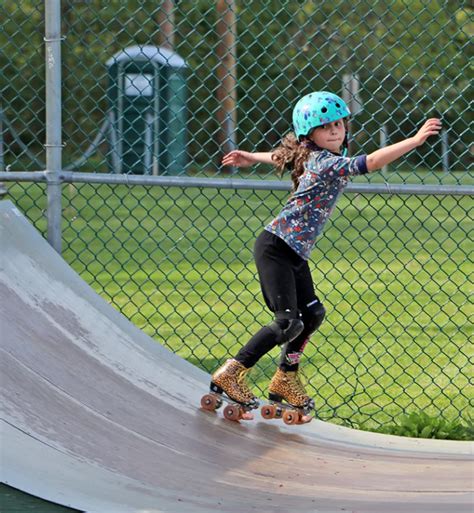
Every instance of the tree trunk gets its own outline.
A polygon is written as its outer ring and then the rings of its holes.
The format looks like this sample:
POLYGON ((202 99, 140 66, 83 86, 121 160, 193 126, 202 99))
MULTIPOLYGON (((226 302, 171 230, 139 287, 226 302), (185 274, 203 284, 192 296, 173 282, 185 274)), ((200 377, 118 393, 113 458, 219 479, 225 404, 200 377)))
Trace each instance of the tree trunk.
POLYGON ((174 47, 174 0, 163 0, 155 15, 155 20, 158 26, 157 42, 158 46, 167 48, 173 51, 174 47))
POLYGON ((218 18, 216 30, 217 31, 218 41, 216 52, 218 60, 216 72, 218 83, 216 94, 219 104, 216 117, 219 125, 217 139, 222 154, 226 153, 236 148, 236 134, 235 134, 237 119, 236 111, 237 91, 236 42, 237 23, 236 22, 236 4, 235 0, 217 0, 217 5, 218 18))

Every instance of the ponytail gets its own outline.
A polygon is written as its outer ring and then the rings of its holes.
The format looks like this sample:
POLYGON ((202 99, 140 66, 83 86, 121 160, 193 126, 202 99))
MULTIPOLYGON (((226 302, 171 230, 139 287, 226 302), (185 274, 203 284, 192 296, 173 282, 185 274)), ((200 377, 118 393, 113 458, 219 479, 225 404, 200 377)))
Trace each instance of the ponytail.
POLYGON ((292 189, 294 193, 298 187, 300 178, 305 170, 305 164, 308 159, 311 152, 320 149, 307 139, 299 142, 294 133, 288 133, 283 139, 279 147, 276 148, 273 152, 272 159, 275 163, 280 176, 282 176, 286 169, 291 171, 291 178, 293 185, 292 189))

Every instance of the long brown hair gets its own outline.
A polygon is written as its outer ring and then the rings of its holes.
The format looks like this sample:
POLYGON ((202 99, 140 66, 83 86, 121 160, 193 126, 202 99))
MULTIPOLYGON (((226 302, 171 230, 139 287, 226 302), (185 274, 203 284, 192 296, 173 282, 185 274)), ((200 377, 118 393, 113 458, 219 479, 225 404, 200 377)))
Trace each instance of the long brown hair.
POLYGON ((286 169, 287 170, 291 171, 291 178, 293 185, 293 192, 297 189, 301 175, 305 172, 305 163, 308 159, 310 154, 315 149, 309 144, 305 144, 306 140, 299 142, 294 133, 290 131, 283 139, 280 145, 273 151, 272 158, 276 165, 278 171, 282 176, 286 169))

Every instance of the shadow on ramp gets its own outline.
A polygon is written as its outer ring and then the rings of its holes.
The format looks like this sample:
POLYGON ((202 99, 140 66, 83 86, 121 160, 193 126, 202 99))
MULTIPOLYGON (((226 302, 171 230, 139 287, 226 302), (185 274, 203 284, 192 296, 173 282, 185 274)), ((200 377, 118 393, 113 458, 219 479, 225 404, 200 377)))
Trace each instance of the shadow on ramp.
POLYGON ((0 271, 1 373, 1 478, 4 483, 47 500, 92 513, 163 512, 302 512, 323 513, 349 511, 360 513, 431 512, 472 512, 472 444, 465 442, 424 441, 365 433, 316 421, 307 425, 290 427, 274 420, 232 423, 198 408, 200 398, 208 389, 209 376, 153 341, 104 301, 65 263, 10 202, 0 202, 1 267, 0 271))

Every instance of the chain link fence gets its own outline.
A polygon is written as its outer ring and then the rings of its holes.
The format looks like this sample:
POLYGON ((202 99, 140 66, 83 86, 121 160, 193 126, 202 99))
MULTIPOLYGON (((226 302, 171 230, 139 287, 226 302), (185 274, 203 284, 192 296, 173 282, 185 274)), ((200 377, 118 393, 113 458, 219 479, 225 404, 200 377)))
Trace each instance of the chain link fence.
MULTIPOLYGON (((157 341, 210 372, 237 349, 262 325, 272 320, 261 297, 252 256, 253 241, 263 226, 279 211, 289 195, 288 177, 278 178, 271 167, 262 165, 243 170, 220 167, 221 154, 235 147, 267 152, 290 130, 291 110, 298 97, 312 90, 327 89, 344 96, 352 109, 350 153, 365 153, 410 135, 426 117, 440 116, 444 127, 442 137, 373 176, 357 178, 341 201, 310 262, 317 291, 329 313, 305 353, 304 370, 320 416, 374 429, 397 420, 402 413, 422 411, 447 420, 466 420, 472 407, 472 333, 470 297, 472 293, 472 155, 469 60, 473 27, 471 5, 460 2, 401 0, 366 2, 165 1, 158 3, 133 1, 61 0, 62 171, 56 178, 62 185, 62 256, 106 299, 157 341)), ((10 197, 45 235, 49 216, 45 111, 47 91, 44 78, 52 56, 45 49, 45 6, 42 1, 5 1, 0 8, 4 29, 0 34, 0 79, 3 93, 0 108, 0 176, 10 197)), ((253 372, 256 389, 263 395, 279 354, 276 348, 253 372)))

